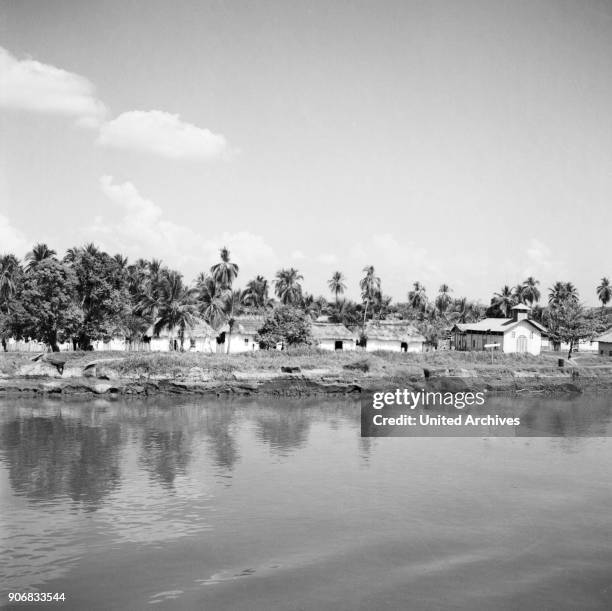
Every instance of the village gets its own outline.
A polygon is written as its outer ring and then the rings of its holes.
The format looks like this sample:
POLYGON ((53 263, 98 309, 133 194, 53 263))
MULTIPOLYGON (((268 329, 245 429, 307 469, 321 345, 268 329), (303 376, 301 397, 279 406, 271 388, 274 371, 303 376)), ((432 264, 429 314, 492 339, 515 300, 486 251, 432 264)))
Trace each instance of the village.
POLYGON ((240 269, 226 248, 221 249, 221 260, 198 278, 194 287, 185 287, 181 274, 163 266, 160 261, 138 261, 131 265, 120 255, 110 256, 93 245, 69 250, 61 262, 47 245, 37 244, 27 256, 25 266, 12 254, 0 257, 2 346, 4 351, 32 353, 69 351, 234 354, 248 353, 266 349, 285 351, 303 345, 324 351, 370 353, 484 352, 538 356, 543 353, 582 353, 612 357, 612 329, 609 312, 604 308, 610 300, 610 283, 605 277, 596 291, 603 307, 589 310, 580 304, 574 285, 558 282, 550 289, 547 307, 540 306, 539 282, 532 277, 512 290, 506 286, 492 297, 489 308, 463 298, 450 298, 451 289, 443 284, 435 299, 430 301, 421 282, 415 282, 405 304, 394 304, 382 293, 381 282, 373 266, 366 266, 360 285, 362 304, 343 298, 346 286, 343 273, 335 272, 327 286, 336 299, 315 298, 302 290, 300 272, 292 268, 278 271, 274 284, 276 300, 268 295, 268 281, 259 275, 242 290, 233 288, 240 269), (40 292, 46 282, 52 297, 41 297, 40 292))

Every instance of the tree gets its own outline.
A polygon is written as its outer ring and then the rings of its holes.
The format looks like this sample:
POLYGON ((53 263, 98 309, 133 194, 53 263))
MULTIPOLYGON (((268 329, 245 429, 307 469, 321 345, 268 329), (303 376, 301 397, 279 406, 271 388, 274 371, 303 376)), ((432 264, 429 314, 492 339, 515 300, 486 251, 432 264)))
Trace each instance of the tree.
POLYGON ((523 284, 518 284, 512 289, 512 293, 516 304, 520 304, 525 303, 525 288, 523 284))
POLYGON ((604 308, 609 302, 612 298, 612 286, 610 285, 610 281, 607 277, 601 278, 601 284, 597 288, 597 296, 599 300, 602 304, 602 312, 604 308))
POLYGON ((224 246, 220 251, 221 261, 210 268, 210 273, 217 284, 222 288, 231 288, 233 282, 237 277, 239 271, 239 267, 237 264, 230 262, 230 251, 224 246))
POLYGON ((283 305, 296 305, 302 300, 302 288, 300 282, 304 277, 294 268, 280 270, 276 273, 275 288, 275 292, 283 305))
POLYGON ((517 303, 517 300, 511 288, 507 285, 505 285, 500 292, 494 294, 491 300, 491 306, 492 310, 491 315, 494 317, 500 317, 509 318, 511 310, 517 303))
POLYGON ((227 309, 228 293, 227 289, 222 289, 211 276, 204 274, 199 275, 196 285, 196 296, 198 308, 200 313, 204 319, 211 327, 217 331, 225 322, 227 309))
POLYGON ((413 288, 408 294, 408 300, 411 307, 418 311, 423 311, 427 304, 427 298, 426 291, 425 287, 419 281, 413 283, 413 288))
POLYGON ((336 271, 328 282, 328 286, 331 292, 335 295, 335 300, 338 304, 339 296, 343 294, 346 288, 345 279, 344 275, 340 271, 336 271))
POLYGON ((579 299, 579 295, 575 286, 570 282, 565 282, 557 281, 549 290, 549 300, 548 298, 549 307, 555 307, 561 305, 567 301, 571 301, 578 304, 579 299))
POLYGON ((374 266, 365 266, 362 271, 365 272, 365 276, 361 279, 360 284, 361 294, 364 305, 363 325, 365 328, 368 307, 381 291, 381 282, 380 278, 376 276, 374 266))
POLYGON ((160 285, 160 297, 157 318, 154 324, 154 331, 157 335, 164 327, 168 329, 172 337, 174 330, 178 330, 178 336, 180 343, 180 350, 183 351, 185 334, 186 329, 194 326, 197 318, 197 310, 194 292, 189 290, 184 284, 180 272, 171 271, 163 275, 160 285))
POLYGON ((262 327, 258 332, 257 339, 262 347, 267 349, 274 348, 280 343, 285 347, 289 346, 304 345, 308 345, 312 343, 310 319, 300 309, 290 306, 285 305, 275 308, 265 319, 262 327))
POLYGON ((83 248, 75 250, 70 265, 76 276, 75 298, 83 313, 83 320, 76 337, 80 350, 90 350, 92 340, 109 339, 119 333, 126 333, 125 321, 132 312, 132 305, 128 283, 128 274, 118 261, 92 244, 88 244, 83 248))
POLYGON ((50 249, 45 243, 39 243, 34 245, 32 251, 28 252, 25 258, 28 263, 26 267, 26 271, 30 271, 38 263, 46 259, 54 259, 56 254, 57 254, 55 250, 50 249))
POLYGON ((37 262, 24 277, 22 285, 16 297, 18 305, 11 314, 11 326, 13 334, 17 337, 33 338, 49 345, 54 352, 59 351, 59 343, 76 333, 83 319, 82 312, 73 299, 76 289, 77 279, 72 269, 53 258, 49 257, 37 262))
POLYGON ((447 284, 442 284, 439 289, 438 297, 436 297, 435 304, 436 307, 440 313, 445 313, 452 301, 450 294, 451 290, 447 284))
POLYGON ((538 302, 541 296, 540 291, 537 287, 540 282, 531 276, 523 282, 522 287, 522 296, 523 300, 533 306, 533 304, 538 302))
POLYGON ((346 299, 328 305, 329 321, 335 323, 339 323, 349 327, 353 327, 359 324, 361 319, 360 314, 360 306, 354 302, 346 299))
POLYGON ((269 296, 269 285, 267 280, 263 276, 259 275, 254 279, 249 281, 241 297, 241 302, 246 306, 257 310, 264 310, 272 307, 273 300, 269 296))
POLYGON ((579 302, 567 296, 565 300, 549 308, 545 315, 545 319, 551 340, 556 344, 565 343, 569 345, 567 359, 571 358, 575 346, 582 339, 591 339, 601 331, 601 321, 597 321, 593 315, 587 312, 579 302))

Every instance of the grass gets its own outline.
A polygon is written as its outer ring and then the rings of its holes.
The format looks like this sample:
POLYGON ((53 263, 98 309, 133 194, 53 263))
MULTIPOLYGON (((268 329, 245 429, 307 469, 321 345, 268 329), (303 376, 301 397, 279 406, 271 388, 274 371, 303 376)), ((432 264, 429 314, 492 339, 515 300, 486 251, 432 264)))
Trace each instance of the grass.
MULTIPOLYGON (((310 348, 297 348, 284 351, 258 351, 234 354, 131 352, 65 352, 68 367, 82 366, 94 360, 117 359, 104 363, 104 367, 116 371, 119 376, 164 376, 179 378, 188 375, 191 369, 197 367, 213 378, 226 379, 237 371, 251 372, 256 371, 279 372, 282 366, 299 367, 303 370, 323 369, 357 375, 375 375, 382 376, 405 375, 408 370, 414 372, 424 369, 468 369, 483 372, 504 374, 515 370, 543 371, 558 368, 558 358, 566 358, 564 353, 545 353, 537 357, 529 355, 496 353, 442 351, 417 354, 378 352, 333 352, 310 348)), ((34 353, 0 353, 0 374, 11 375, 30 360, 34 353)), ((595 355, 577 354, 573 360, 576 365, 589 367, 595 365, 612 365, 612 359, 595 355)))

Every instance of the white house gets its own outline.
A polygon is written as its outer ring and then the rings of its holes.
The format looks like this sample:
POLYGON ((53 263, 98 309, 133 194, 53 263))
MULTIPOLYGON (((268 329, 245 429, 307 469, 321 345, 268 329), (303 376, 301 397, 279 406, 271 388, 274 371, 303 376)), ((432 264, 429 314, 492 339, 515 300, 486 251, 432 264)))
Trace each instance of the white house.
POLYGON ((544 326, 528 318, 529 308, 522 303, 512 308, 512 318, 486 318, 475 323, 458 324, 453 327, 452 332, 454 346, 456 350, 469 351, 486 350, 485 346, 507 353, 527 353, 535 355, 539 355, 542 349, 542 335, 547 336, 547 331, 544 326))
MULTIPOLYGON (((196 323, 193 327, 185 330, 185 334, 183 342, 183 349, 186 351, 211 352, 216 352, 216 333, 206 322, 200 319, 196 323)), ((141 344, 141 349, 152 351, 158 351, 163 352, 181 350, 181 344, 177 328, 171 331, 166 328, 162 329, 158 334, 154 334, 154 328, 152 325, 145 334, 145 341, 141 344)))
POLYGON ((313 322, 311 326, 312 335, 318 348, 325 350, 336 351, 353 351, 356 349, 357 337, 355 333, 351 332, 348 328, 341 324, 322 322, 313 322))
POLYGON ((603 356, 612 356, 612 328, 606 332, 598 337, 597 338, 598 345, 599 349, 599 354, 603 356))
POLYGON ((229 324, 226 323, 219 331, 217 337, 217 352, 227 352, 228 342, 229 337, 230 349, 230 353, 238 353, 249 352, 259 350, 259 342, 255 339, 259 330, 263 325, 264 321, 264 316, 236 316, 230 335, 229 331, 229 324))
POLYGON ((366 324, 364 333, 365 337, 361 345, 366 351, 376 351, 415 352, 423 352, 423 346, 426 340, 413 325, 405 321, 371 321, 366 324))

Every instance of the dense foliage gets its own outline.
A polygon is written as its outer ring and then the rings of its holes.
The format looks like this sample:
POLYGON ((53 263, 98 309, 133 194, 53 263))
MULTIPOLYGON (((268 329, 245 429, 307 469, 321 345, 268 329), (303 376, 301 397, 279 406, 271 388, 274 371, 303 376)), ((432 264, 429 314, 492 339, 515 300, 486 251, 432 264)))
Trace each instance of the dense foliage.
POLYGON ((231 338, 237 316, 244 314, 265 315, 265 322, 259 334, 263 347, 306 345, 311 342, 309 322, 318 318, 345 325, 363 336, 368 320, 401 319, 411 321, 433 346, 447 337, 454 324, 474 322, 485 317, 508 317, 512 308, 521 302, 530 306, 533 318, 549 326, 552 340, 557 343, 567 342, 571 349, 580 339, 591 338, 610 324, 605 308, 612 299, 610 281, 604 276, 595 291, 602 310, 595 312, 582 306, 575 286, 570 282, 556 282, 549 290, 547 306, 540 305, 541 293, 538 280, 532 277, 513 287, 507 285, 494 294, 488 307, 454 294, 448 284, 442 284, 437 294, 430 298, 422 282, 414 282, 405 302, 395 303, 383 292, 381 279, 372 265, 364 267, 359 284, 360 301, 353 301, 343 296, 348 287, 342 271, 334 271, 327 284, 332 299, 310 294, 302 288, 303 276, 296 268, 279 269, 272 283, 261 275, 247 281, 244 290, 235 288, 240 267, 232 260, 228 248, 220 249, 220 260, 198 276, 192 285, 187 284, 180 273, 165 266, 161 261, 140 259, 130 263, 120 254, 112 256, 92 244, 69 249, 61 261, 56 251, 43 244, 36 244, 21 263, 13 254, 0 255, 0 340, 5 350, 9 338, 39 340, 57 351, 59 342, 70 341, 76 349, 89 350, 94 342, 120 336, 135 344, 166 329, 182 349, 187 329, 202 319, 221 334, 225 332, 231 338))

